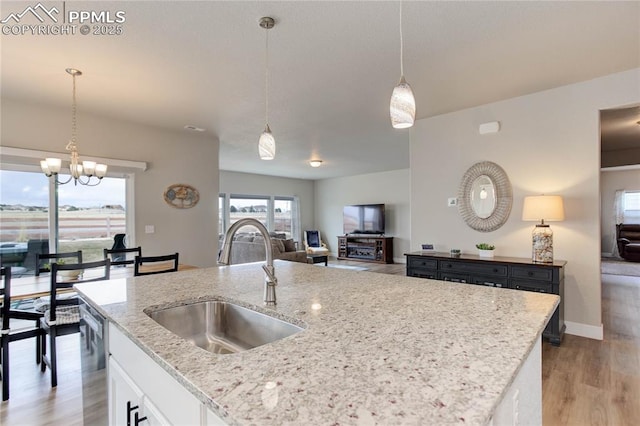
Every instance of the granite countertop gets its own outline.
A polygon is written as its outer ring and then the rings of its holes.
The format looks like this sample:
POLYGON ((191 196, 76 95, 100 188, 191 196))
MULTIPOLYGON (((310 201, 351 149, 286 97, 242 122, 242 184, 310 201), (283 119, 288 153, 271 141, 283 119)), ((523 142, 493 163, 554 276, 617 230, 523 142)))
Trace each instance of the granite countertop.
POLYGON ((276 260, 278 306, 263 307, 264 277, 260 263, 211 268, 76 285, 77 290, 93 305, 175 378, 228 423, 240 425, 327 424, 487 424, 506 390, 536 342, 560 299, 554 295, 332 268, 276 260), (221 298, 305 325, 305 330, 282 340, 243 352, 229 355, 216 355, 199 348, 169 332, 145 314, 143 310, 201 298, 221 298), (313 304, 321 304, 321 309, 312 309, 313 304))

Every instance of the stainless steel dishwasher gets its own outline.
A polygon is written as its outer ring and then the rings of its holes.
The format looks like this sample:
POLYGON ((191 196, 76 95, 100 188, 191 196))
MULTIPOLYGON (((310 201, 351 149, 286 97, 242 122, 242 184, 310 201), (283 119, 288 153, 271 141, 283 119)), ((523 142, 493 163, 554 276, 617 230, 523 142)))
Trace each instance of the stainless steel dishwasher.
POLYGON ((79 308, 80 312, 80 335, 83 409, 83 419, 85 425, 108 425, 108 386, 106 368, 106 356, 108 352, 106 346, 108 329, 106 320, 92 307, 80 298, 79 308))

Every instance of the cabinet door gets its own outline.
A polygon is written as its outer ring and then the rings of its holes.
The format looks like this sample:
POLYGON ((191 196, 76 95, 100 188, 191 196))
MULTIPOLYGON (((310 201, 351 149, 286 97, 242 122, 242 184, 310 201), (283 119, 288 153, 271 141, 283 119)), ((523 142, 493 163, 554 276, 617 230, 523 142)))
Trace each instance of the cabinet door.
POLYGON ((122 425, 134 425, 134 413, 138 413, 140 419, 142 416, 140 409, 143 397, 143 393, 114 359, 110 356, 109 361, 109 379, 108 383, 109 399, 109 425, 117 426, 122 425))
MULTIPOLYGON (((145 397, 143 401, 143 414, 139 414, 145 418, 144 426, 154 426, 158 425, 167 426, 171 425, 171 424, 157 407, 153 403, 149 398, 145 397)), ((132 423, 133 426, 136 423, 132 423)))
POLYGON ((221 419, 221 418, 208 408, 203 405, 203 420, 202 424, 208 426, 225 426, 228 424, 221 419))

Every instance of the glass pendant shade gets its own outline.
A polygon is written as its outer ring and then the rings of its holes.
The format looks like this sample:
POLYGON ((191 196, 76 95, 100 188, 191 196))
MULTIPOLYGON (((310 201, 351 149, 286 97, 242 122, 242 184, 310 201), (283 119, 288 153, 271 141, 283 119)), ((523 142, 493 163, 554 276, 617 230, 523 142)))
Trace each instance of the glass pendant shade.
POLYGON ((390 116, 393 128, 400 129, 408 128, 413 126, 415 119, 416 104, 412 89, 402 76, 398 85, 393 90, 390 105, 390 116))
POLYGON ((273 160, 275 157, 276 146, 275 145, 275 140, 271 132, 268 124, 267 124, 264 131, 260 136, 258 144, 259 155, 261 160, 273 160))

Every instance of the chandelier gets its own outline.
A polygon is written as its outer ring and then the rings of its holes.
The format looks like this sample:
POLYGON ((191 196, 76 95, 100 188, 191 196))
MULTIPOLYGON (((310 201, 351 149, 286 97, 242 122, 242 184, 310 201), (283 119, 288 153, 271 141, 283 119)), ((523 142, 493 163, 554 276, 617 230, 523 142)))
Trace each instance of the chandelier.
POLYGON ((89 186, 94 186, 98 185, 106 174, 107 170, 107 165, 103 164, 98 164, 93 161, 84 161, 80 162, 76 141, 77 137, 76 96, 76 77, 82 75, 82 71, 68 67, 65 71, 72 76, 73 80, 72 111, 72 121, 71 138, 66 146, 66 150, 70 152, 70 166, 69 164, 70 175, 69 179, 65 181, 60 181, 57 177, 61 169, 62 160, 58 158, 50 158, 40 161, 42 172, 48 177, 54 176, 58 184, 67 184, 73 180, 74 184, 79 184, 89 186))

